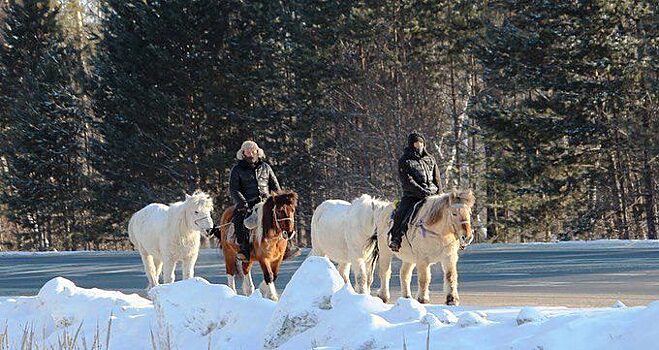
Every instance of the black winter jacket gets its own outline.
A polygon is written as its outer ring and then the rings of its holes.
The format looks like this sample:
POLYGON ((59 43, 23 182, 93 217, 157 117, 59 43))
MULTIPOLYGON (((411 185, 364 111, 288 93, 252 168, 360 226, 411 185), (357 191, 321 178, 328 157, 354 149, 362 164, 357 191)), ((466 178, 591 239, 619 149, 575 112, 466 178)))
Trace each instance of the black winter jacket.
POLYGON ((440 176, 438 167, 434 158, 424 150, 421 153, 409 145, 405 150, 403 155, 399 160, 399 177, 402 185, 403 195, 421 199, 433 195, 438 194, 440 189, 440 176))
POLYGON ((239 160, 237 164, 231 169, 229 187, 230 195, 235 205, 239 208, 244 208, 250 203, 254 203, 266 197, 273 191, 280 191, 280 186, 276 177, 272 169, 269 164, 262 160, 257 161, 255 164, 251 164, 245 160, 239 160))

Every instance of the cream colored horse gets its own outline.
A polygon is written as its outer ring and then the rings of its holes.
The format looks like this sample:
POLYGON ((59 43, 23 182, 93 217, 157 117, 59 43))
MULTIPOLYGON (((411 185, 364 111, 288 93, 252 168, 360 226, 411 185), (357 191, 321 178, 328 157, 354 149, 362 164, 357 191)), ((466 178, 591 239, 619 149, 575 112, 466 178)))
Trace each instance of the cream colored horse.
POLYGON ((418 213, 409 225, 407 235, 403 237, 401 248, 397 254, 391 251, 388 246, 389 239, 388 232, 391 226, 391 215, 394 209, 393 204, 389 206, 379 218, 377 225, 377 235, 380 258, 379 265, 379 272, 381 287, 378 296, 386 303, 390 298, 389 284, 391 275, 391 260, 394 255, 403 261, 400 272, 401 293, 404 298, 411 298, 411 292, 410 285, 413 268, 417 266, 419 288, 417 296, 417 300, 422 303, 428 303, 430 299, 429 292, 429 285, 431 281, 431 272, 430 267, 437 262, 441 263, 444 275, 444 292, 446 296, 446 305, 459 305, 457 264, 458 258, 458 250, 467 246, 473 239, 470 220, 471 210, 475 200, 471 191, 452 191, 454 192, 428 197, 418 211, 418 213))

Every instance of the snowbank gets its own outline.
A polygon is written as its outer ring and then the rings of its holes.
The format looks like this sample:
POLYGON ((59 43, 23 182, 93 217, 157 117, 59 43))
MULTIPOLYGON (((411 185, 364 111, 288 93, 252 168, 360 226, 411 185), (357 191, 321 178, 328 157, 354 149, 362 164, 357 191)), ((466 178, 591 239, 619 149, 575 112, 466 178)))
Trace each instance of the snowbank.
POLYGON ((606 239, 601 240, 581 241, 538 242, 520 243, 482 243, 470 245, 466 250, 496 250, 500 249, 509 250, 522 250, 531 248, 536 249, 557 249, 561 248, 579 250, 588 250, 592 249, 597 250, 605 248, 608 249, 623 249, 621 248, 650 249, 659 248, 659 240, 628 240, 606 239))
POLYGON ((26 329, 33 330, 32 341, 40 348, 55 346, 67 334, 71 339, 80 330, 75 342, 88 349, 96 339, 104 349, 107 340, 110 349, 142 349, 163 348, 196 349, 204 348, 219 349, 402 349, 404 341, 408 349, 425 349, 428 336, 431 348, 462 349, 653 349, 659 334, 659 301, 644 307, 616 307, 593 309, 546 308, 539 307, 479 309, 438 305, 422 305, 412 299, 400 299, 393 305, 384 304, 378 298, 356 294, 350 286, 344 284, 333 265, 325 258, 309 257, 297 271, 282 294, 279 304, 256 296, 248 297, 237 295, 224 285, 215 285, 199 278, 156 287, 148 293, 151 300, 118 292, 80 288, 64 278, 56 278, 46 283, 38 294, 32 297, 0 298, 0 338, 6 326, 11 348, 19 348, 26 329))

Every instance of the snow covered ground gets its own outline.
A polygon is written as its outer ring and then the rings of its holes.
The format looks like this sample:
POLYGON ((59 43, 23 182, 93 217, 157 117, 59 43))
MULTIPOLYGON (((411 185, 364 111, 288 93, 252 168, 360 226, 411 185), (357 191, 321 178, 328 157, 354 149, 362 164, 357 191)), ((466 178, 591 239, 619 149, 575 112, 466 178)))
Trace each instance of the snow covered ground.
POLYGON ((516 243, 488 243, 474 244, 468 247, 469 250, 481 250, 504 249, 508 250, 533 248, 538 249, 544 248, 549 249, 564 248, 580 250, 599 250, 605 248, 609 249, 628 248, 659 248, 659 240, 629 240, 607 239, 599 239, 601 240, 581 241, 580 240, 574 241, 542 242, 516 243))
POLYGON ((422 305, 413 300, 400 299, 393 305, 384 304, 376 297, 355 294, 350 286, 345 286, 334 266, 325 258, 309 257, 295 273, 277 303, 261 298, 258 293, 249 297, 237 295, 224 285, 211 284, 199 278, 156 287, 149 292, 150 300, 113 291, 80 288, 64 278, 56 278, 46 283, 35 297, 0 298, 0 339, 0 343, 11 349, 20 348, 26 333, 35 346, 41 348, 61 345, 63 338, 89 349, 95 340, 105 349, 107 343, 110 349, 275 349, 402 349, 405 343, 408 349, 425 349, 427 342, 432 349, 656 349, 659 336, 659 301, 642 307, 626 307, 620 302, 608 308, 586 309, 515 307, 491 308, 449 307, 441 305, 422 305))

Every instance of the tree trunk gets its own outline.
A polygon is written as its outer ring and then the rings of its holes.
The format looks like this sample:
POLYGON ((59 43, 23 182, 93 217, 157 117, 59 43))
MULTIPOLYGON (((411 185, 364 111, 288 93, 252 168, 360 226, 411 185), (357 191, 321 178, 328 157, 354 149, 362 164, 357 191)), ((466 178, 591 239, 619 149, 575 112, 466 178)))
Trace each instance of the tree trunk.
MULTIPOLYGON (((644 198, 644 206, 646 214, 647 228, 647 239, 657 239, 656 218, 654 195, 654 181, 651 164, 649 162, 649 157, 648 150, 649 144, 647 144, 643 151, 643 178, 644 188, 643 192, 644 198)), ((647 115, 644 116, 644 125, 647 120, 647 115)))

